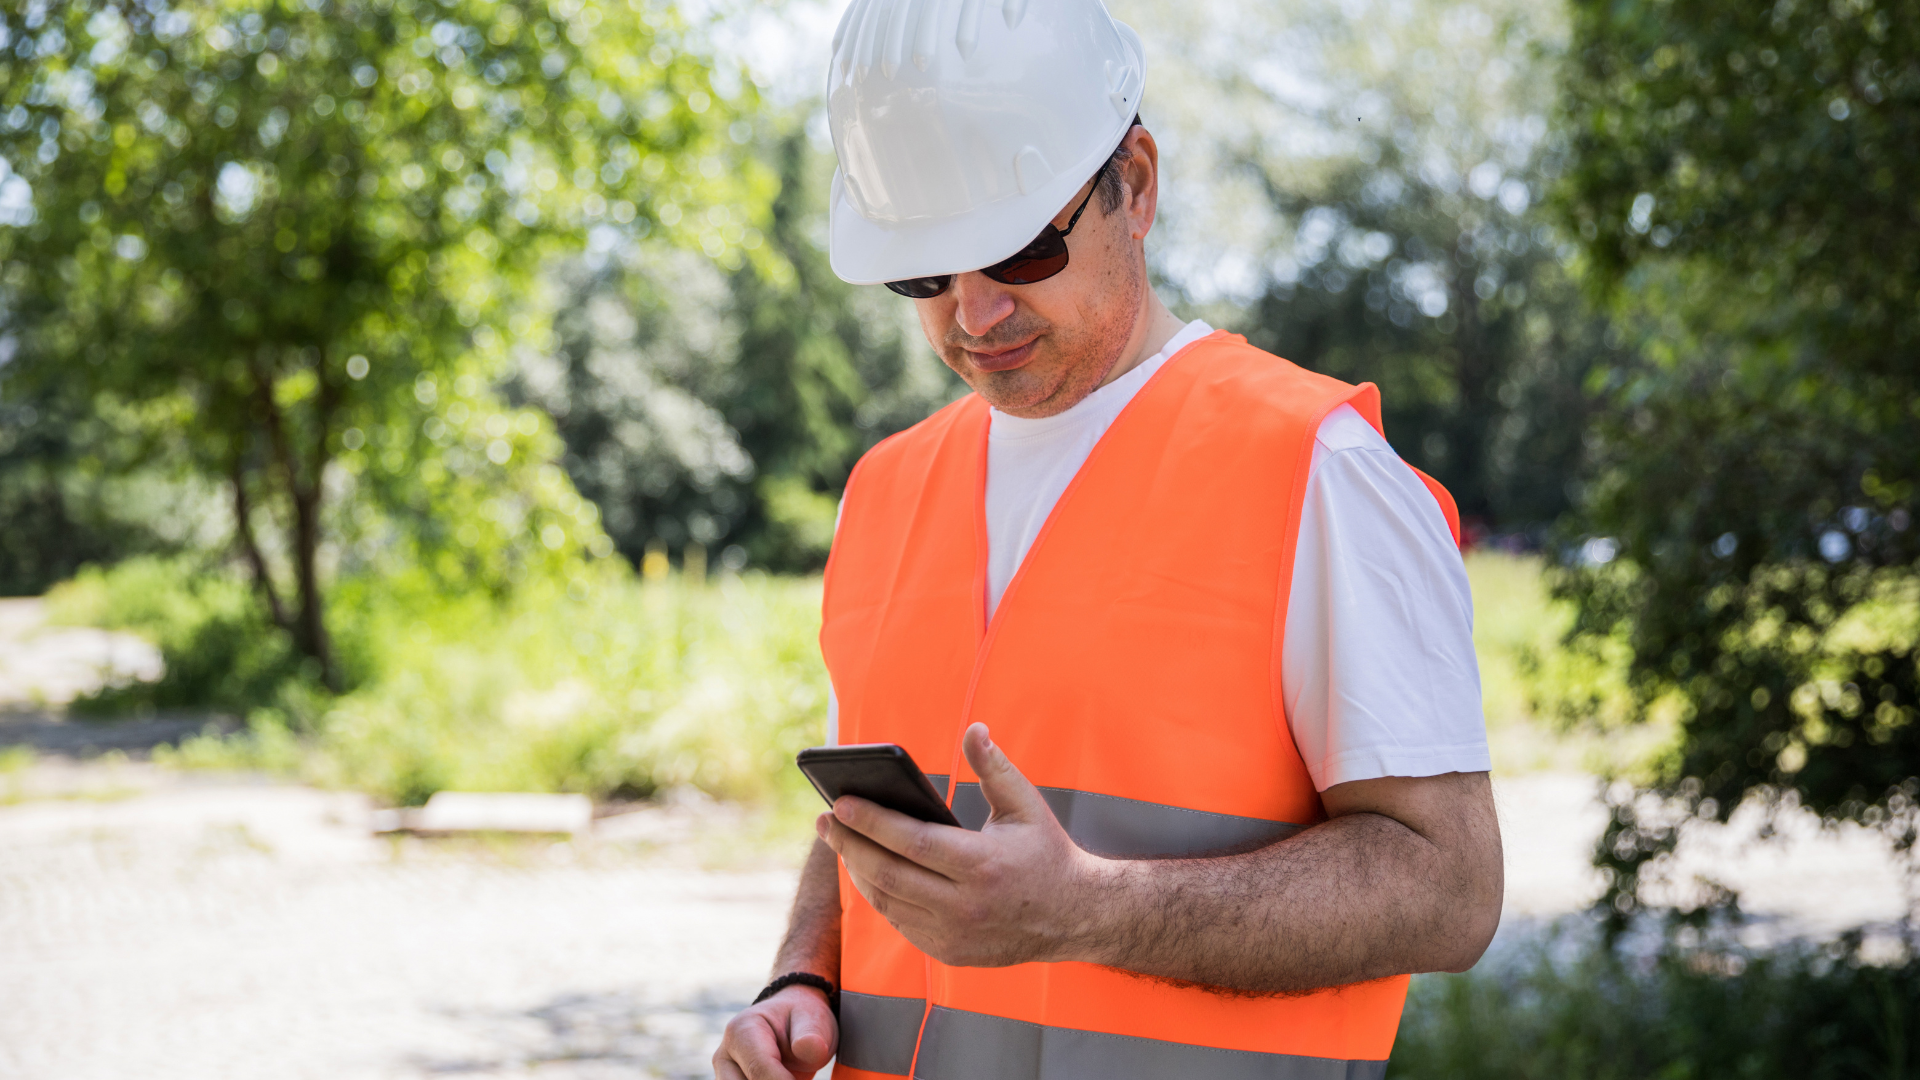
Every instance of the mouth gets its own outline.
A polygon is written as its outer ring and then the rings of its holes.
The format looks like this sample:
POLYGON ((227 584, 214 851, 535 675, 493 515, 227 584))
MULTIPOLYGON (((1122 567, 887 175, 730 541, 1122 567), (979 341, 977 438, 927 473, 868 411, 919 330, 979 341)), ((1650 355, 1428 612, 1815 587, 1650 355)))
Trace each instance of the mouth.
POLYGON ((998 351, 978 351, 967 349, 962 350, 970 366, 982 372, 998 372, 1018 368, 1029 362, 1035 352, 1037 336, 1019 345, 998 351))

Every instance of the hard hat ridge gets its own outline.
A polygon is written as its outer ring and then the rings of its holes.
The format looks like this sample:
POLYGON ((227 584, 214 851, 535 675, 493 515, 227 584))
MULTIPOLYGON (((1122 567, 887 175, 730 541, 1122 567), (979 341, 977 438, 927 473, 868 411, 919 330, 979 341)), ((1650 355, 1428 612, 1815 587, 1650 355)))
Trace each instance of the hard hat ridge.
POLYGON ((996 19, 985 0, 853 0, 835 32, 828 87, 829 117, 838 163, 834 181, 830 254, 835 271, 849 281, 865 283, 964 271, 996 262, 1025 245, 1110 154, 1138 114, 1145 62, 1137 35, 1110 17, 1099 0, 999 0, 996 19))
MULTIPOLYGON (((941 25, 942 0, 912 0, 889 7, 880 20, 862 18, 858 12, 885 5, 869 0, 855 0, 837 28, 832 47, 844 70, 846 66, 858 62, 863 70, 878 65, 889 80, 901 65, 909 36, 912 43, 911 63, 923 72, 932 64, 941 25), (856 60, 863 52, 859 46, 842 54, 842 41, 850 25, 858 25, 866 38, 864 59, 856 60)), ((970 59, 977 44, 984 0, 962 0, 953 44, 962 59, 970 59)), ((1002 0, 1001 15, 1009 31, 1017 28, 1025 15, 1029 0, 1002 0)))

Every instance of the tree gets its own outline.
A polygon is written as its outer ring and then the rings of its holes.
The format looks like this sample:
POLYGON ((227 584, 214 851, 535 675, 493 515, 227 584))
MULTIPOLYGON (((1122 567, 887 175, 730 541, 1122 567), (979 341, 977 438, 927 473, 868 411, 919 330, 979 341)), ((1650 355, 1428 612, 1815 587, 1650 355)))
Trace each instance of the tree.
POLYGON ((1529 178, 1538 183, 1538 162, 1526 161, 1514 177, 1483 169, 1465 183, 1436 184, 1390 145, 1378 148, 1378 164, 1351 169, 1320 192, 1269 191, 1274 205, 1299 222, 1291 264, 1239 317, 1251 342, 1341 379, 1381 384, 1385 428, 1404 457, 1446 483, 1469 527, 1541 531, 1569 506, 1566 481, 1579 467, 1587 401, 1581 383, 1604 352, 1603 323, 1589 315, 1561 264, 1558 237, 1528 211, 1529 178))
POLYGON ((824 234, 825 195, 832 159, 811 146, 797 118, 763 117, 762 149, 780 180, 764 239, 769 259, 730 270, 651 241, 591 253, 561 274, 568 299, 555 320, 556 350, 525 355, 512 385, 513 396, 546 408, 567 445, 566 467, 579 489, 601 507, 610 536, 631 559, 654 543, 680 552, 688 545, 733 545, 759 565, 790 571, 817 570, 825 561, 841 491, 855 461, 871 446, 965 392, 965 387, 923 345, 908 302, 878 288, 849 286, 834 276, 814 236, 824 234))
POLYGON ((1374 5, 1360 0, 1256 7, 1234 12, 1230 24, 1179 5, 1134 5, 1152 40, 1176 40, 1175 53, 1208 58, 1155 75, 1143 117, 1160 137, 1166 177, 1156 269, 1216 324, 1313 370, 1382 386, 1386 432, 1401 454, 1448 485, 1470 525, 1539 534, 1568 504, 1567 484, 1582 454, 1586 372, 1606 349, 1603 322, 1587 312, 1562 263, 1571 250, 1539 202, 1563 154, 1549 136, 1547 110, 1565 29, 1557 7, 1488 0, 1476 4, 1374 5), (1249 52, 1243 41, 1271 43, 1249 52))
POLYGON ((322 608, 329 493, 345 489, 383 508, 446 567, 496 579, 596 532, 530 464, 544 452, 539 423, 501 412, 486 390, 511 343, 544 333, 526 293, 532 269, 593 226, 655 232, 739 266, 747 229, 764 215, 765 171, 732 159, 734 112, 670 8, 643 3, 380 0, 75 0, 10 8, 0 16, 0 153, 11 170, 0 198, 11 228, 0 228, 6 328, 16 347, 6 378, 22 394, 57 385, 137 417, 156 445, 228 485, 236 540, 266 609, 329 685, 338 683, 322 608))
POLYGON ((1647 862, 1672 848, 1686 816, 1723 820, 1744 800, 1803 804, 1825 818, 1877 825, 1904 847, 1914 843, 1920 769, 1920 532, 1913 528, 1920 458, 1920 211, 1904 178, 1920 174, 1920 4, 1905 0, 1727 5, 1695 0, 1582 1, 1574 6, 1574 44, 1561 121, 1572 162, 1556 196, 1564 221, 1583 238, 1594 295, 1612 307, 1638 358, 1604 369, 1588 494, 1567 528, 1585 557, 1564 571, 1558 590, 1579 605, 1574 644, 1622 659, 1639 718, 1663 707, 1678 716, 1678 743, 1645 780, 1653 797, 1619 804, 1598 856, 1613 872, 1615 909, 1632 910, 1647 862))

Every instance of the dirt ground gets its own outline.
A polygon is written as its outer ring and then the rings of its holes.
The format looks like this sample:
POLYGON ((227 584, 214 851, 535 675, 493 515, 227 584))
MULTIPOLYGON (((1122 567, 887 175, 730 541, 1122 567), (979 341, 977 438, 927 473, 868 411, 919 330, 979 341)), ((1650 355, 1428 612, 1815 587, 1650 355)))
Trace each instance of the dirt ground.
MULTIPOLYGON (((577 840, 393 840, 372 834, 372 808, 363 797, 227 775, 170 772, 143 761, 143 749, 198 728, 206 717, 172 717, 104 726, 67 718, 58 705, 76 689, 144 662, 135 644, 40 627, 35 609, 5 600, 0 609, 0 774, 0 1079, 317 1078, 535 1077, 577 1079, 702 1076, 723 1023, 762 983, 785 916, 804 830, 785 848, 737 841, 762 826, 737 810, 689 796, 604 819, 577 840)), ((1776 934, 1823 934, 1897 917, 1905 903, 1901 880, 1876 839, 1859 831, 1823 832, 1801 821, 1781 844, 1755 845, 1736 831, 1702 837, 1682 867, 1738 886, 1776 934)), ((1551 773, 1496 778, 1507 856, 1507 942, 1589 903, 1600 887, 1585 854, 1604 819, 1591 777, 1551 773)))
POLYGON ((101 768, 88 796, 16 804, 0 812, 0 1047, 0 1076, 57 1080, 187 1077, 389 1078, 443 1075, 575 1077, 699 1077, 721 1025, 762 983, 795 879, 790 869, 705 869, 672 810, 646 810, 621 833, 578 841, 392 841, 371 835, 367 802, 356 796, 256 783, 172 778, 122 766, 101 768))

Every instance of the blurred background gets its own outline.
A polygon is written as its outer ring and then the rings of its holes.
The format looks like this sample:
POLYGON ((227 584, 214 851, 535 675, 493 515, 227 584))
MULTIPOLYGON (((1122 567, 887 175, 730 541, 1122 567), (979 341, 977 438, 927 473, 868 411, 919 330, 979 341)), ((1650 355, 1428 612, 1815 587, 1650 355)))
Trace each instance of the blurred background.
MULTIPOLYGON (((840 490, 862 452, 963 392, 923 343, 907 300, 835 280, 825 261, 825 194, 833 163, 819 89, 839 4, 806 0, 12 0, 0 5, 0 597, 0 792, 0 1076, 701 1076, 721 1025, 763 982, 815 809, 790 757, 823 737, 826 684, 816 645, 820 581, 840 490), (442 791, 574 795, 463 816, 442 791)), ((1417 977, 1391 1076, 1920 1076, 1913 847, 1920 794, 1920 211, 1920 1, 1111 0, 1147 46, 1145 120, 1162 147, 1163 202, 1148 257, 1169 303, 1317 371, 1381 384, 1390 441, 1459 498, 1508 855, 1507 914, 1493 953, 1470 975, 1417 977)))

